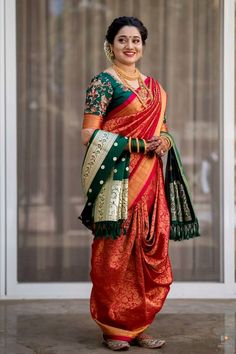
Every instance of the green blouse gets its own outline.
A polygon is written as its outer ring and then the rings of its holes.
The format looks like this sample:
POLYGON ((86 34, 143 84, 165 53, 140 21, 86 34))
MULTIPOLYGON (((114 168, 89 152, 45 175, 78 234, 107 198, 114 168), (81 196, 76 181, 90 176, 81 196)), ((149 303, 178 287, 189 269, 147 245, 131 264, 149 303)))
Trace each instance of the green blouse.
POLYGON ((98 115, 103 117, 116 107, 120 105, 128 99, 132 93, 132 92, 110 74, 106 72, 103 72, 93 78, 86 92, 85 110, 84 111, 85 114, 91 114, 98 115))
MULTIPOLYGON (((110 74, 106 72, 101 72, 101 73, 93 77, 86 91, 86 96, 84 114, 92 114, 104 117, 111 111, 126 101, 133 93, 129 88, 125 87, 122 83, 117 80, 110 74)), ((166 117, 165 115, 163 123, 166 123, 166 117)))

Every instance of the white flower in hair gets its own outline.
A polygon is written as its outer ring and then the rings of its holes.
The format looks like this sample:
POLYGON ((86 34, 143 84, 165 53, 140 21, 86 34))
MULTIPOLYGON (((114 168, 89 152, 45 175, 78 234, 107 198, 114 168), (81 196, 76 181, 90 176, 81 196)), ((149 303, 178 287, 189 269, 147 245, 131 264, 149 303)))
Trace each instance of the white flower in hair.
POLYGON ((114 54, 112 50, 111 46, 106 39, 104 42, 104 51, 106 56, 109 61, 113 62, 114 58, 114 54))

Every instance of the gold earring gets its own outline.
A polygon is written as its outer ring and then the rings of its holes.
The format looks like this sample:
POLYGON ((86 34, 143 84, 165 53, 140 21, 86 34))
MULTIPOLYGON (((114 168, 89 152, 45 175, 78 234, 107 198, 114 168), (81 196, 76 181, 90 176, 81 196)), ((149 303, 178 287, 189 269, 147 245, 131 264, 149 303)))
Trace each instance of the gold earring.
POLYGON ((110 44, 109 44, 107 40, 105 40, 104 45, 104 51, 106 56, 109 61, 114 62, 112 61, 116 58, 115 57, 110 44))

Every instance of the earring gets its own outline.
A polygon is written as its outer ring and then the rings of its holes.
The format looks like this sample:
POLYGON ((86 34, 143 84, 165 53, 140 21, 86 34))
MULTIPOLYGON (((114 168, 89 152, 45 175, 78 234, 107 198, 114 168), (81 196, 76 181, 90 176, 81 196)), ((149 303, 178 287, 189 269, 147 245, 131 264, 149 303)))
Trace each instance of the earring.
POLYGON ((114 62, 112 61, 116 58, 115 57, 110 44, 109 44, 107 40, 105 40, 104 45, 104 51, 106 56, 109 61, 114 62))

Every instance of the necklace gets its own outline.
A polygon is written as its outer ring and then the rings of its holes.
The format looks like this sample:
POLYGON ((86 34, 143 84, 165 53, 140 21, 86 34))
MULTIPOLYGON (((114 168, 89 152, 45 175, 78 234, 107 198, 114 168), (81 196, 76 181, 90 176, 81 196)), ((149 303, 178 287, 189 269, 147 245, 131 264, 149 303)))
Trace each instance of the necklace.
POLYGON ((135 74, 131 76, 127 74, 116 65, 113 65, 113 68, 116 73, 124 85, 135 94, 141 103, 144 107, 147 107, 147 102, 148 98, 149 98, 153 99, 153 95, 151 89, 147 87, 147 86, 142 78, 141 74, 137 68, 135 70, 135 74), (127 80, 132 81, 138 80, 138 82, 140 90, 138 91, 132 86, 127 82, 127 80))
POLYGON ((114 64, 113 63, 113 68, 116 72, 118 74, 123 77, 123 78, 127 80, 132 81, 138 80, 139 76, 140 78, 140 73, 138 69, 136 67, 134 72, 133 74, 129 74, 116 65, 114 64))

